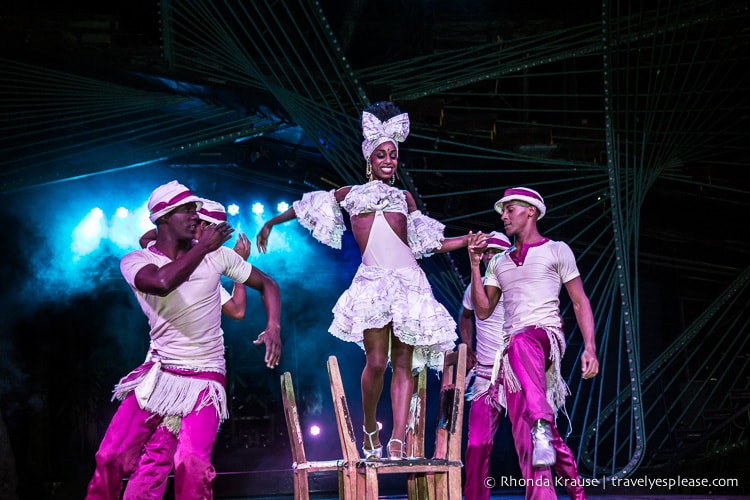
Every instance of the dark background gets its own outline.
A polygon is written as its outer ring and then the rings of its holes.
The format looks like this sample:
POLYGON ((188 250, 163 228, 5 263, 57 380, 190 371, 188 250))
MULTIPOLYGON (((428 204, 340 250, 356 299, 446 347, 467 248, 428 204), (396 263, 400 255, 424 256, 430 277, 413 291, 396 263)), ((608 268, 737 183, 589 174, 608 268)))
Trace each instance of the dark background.
MULTIPOLYGON (((637 351, 649 437, 640 471, 646 474, 744 478, 745 483, 724 493, 747 493, 749 367, 747 273, 750 251, 746 220, 748 212, 748 2, 663 2, 656 6, 606 2, 617 25, 602 25, 603 2, 334 1, 326 0, 319 5, 368 102, 393 98, 412 117, 412 134, 401 150, 402 186, 415 194, 430 215, 446 223, 447 236, 498 229, 499 218, 491 206, 505 188, 523 183, 541 190, 551 211, 540 227, 547 236, 572 242, 593 303, 612 306, 596 318, 602 357, 608 370, 590 390, 602 388, 601 400, 586 397, 589 385, 569 399, 573 420, 572 448, 631 374, 626 348, 637 351), (619 299, 599 283, 613 277, 597 263, 615 252, 606 169, 614 147, 607 142, 604 106, 616 107, 618 186, 627 239, 628 285, 638 324, 637 346, 625 345, 625 337, 605 343, 606 328, 624 332, 619 299), (506 41, 496 53, 502 74, 456 84, 447 67, 444 81, 430 72, 454 52, 506 41), (618 68, 606 101, 602 54, 561 40, 618 29, 611 42, 629 49, 608 54, 610 67, 618 68), (530 69, 510 68, 529 54, 530 69), (423 69, 414 78, 401 62, 423 69), (550 45, 548 62, 534 52, 550 45)), ((176 178, 202 196, 243 208, 230 222, 253 239, 261 219, 249 214, 252 203, 292 202, 304 192, 359 182, 365 171, 358 152, 360 102, 342 97, 355 83, 322 53, 263 67, 265 87, 257 85, 247 67, 222 68, 224 54, 205 42, 208 60, 217 62, 216 74, 180 61, 169 66, 170 45, 162 14, 166 5, 197 14, 189 34, 171 42, 201 44, 202 35, 220 31, 195 2, 61 2, 7 1, 0 6, 0 131, 0 213, 7 229, 3 247, 0 343, 0 411, 5 425, 2 474, 8 498, 63 498, 81 498, 93 470, 93 456, 116 405, 110 401, 113 383, 143 359, 148 340, 146 321, 119 272, 118 259, 137 242, 135 229, 102 240, 96 251, 81 255, 73 249, 75 227, 93 207, 101 208, 109 219, 120 205, 136 211, 156 186, 176 178), (314 74, 294 90, 314 96, 301 104, 273 86, 285 87, 279 68, 314 74), (221 134, 247 128, 226 122, 258 119, 252 132, 233 142, 221 134), (319 82, 329 82, 343 105, 310 90, 319 82), (180 118, 186 129, 166 128, 161 106, 180 118), (140 102, 152 103, 153 111, 129 107, 140 102), (195 109, 214 117, 202 122, 195 109), (340 145, 343 159, 330 153, 340 145), (147 131, 155 122, 165 130, 147 131)), ((262 350, 250 344, 264 324, 257 297, 250 293, 246 320, 225 322, 232 418, 223 426, 216 445, 217 497, 290 492, 289 450, 280 402, 278 376, 292 371, 305 425, 324 421, 324 436, 307 442, 311 458, 333 458, 338 448, 328 394, 325 360, 332 353, 339 357, 354 422, 358 422, 361 350, 329 336, 330 309, 355 272, 360 256, 348 234, 340 253, 317 243, 296 222, 274 229, 274 252, 261 256, 254 248, 250 261, 279 281, 284 297, 284 358, 273 373, 262 366, 262 350)), ((463 251, 423 260, 438 298, 456 316, 469 271, 463 251)), ((499 432, 489 472, 496 477, 518 473, 507 424, 499 432)), ((244 47, 255 61, 268 49, 248 44, 295 31, 231 22, 226 32, 249 31, 244 47)), ((318 22, 304 2, 250 3, 260 11, 249 19, 267 19, 259 6, 288 7, 302 26, 318 22)), ((574 374, 579 342, 573 338, 563 371, 574 374)), ((572 311, 563 309, 567 330, 575 333, 572 311)), ((600 474, 614 474, 633 453, 625 449, 626 459, 600 474)), ((464 55, 468 67, 487 63, 464 55)), ((323 480, 317 487, 328 491, 336 485, 323 480)), ((626 424, 620 437, 635 433, 626 424)), ((380 412, 389 413, 386 394, 380 412)), ((302 37, 292 43, 303 53, 302 37)))

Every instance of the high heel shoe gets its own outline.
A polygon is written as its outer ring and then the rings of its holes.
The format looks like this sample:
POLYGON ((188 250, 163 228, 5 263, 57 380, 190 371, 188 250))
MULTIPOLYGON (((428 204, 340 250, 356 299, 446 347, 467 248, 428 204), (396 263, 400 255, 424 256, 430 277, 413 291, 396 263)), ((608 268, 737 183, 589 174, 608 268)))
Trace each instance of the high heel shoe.
POLYGON ((388 451, 388 456, 389 460, 401 460, 406 458, 406 454, 404 448, 404 444, 403 440, 391 438, 388 443, 387 447, 388 451))
POLYGON ((362 449, 366 460, 371 459, 378 459, 382 458, 382 453, 383 449, 382 444, 376 447, 374 446, 373 437, 378 435, 379 430, 377 429, 371 432, 366 431, 366 429, 363 425, 363 431, 366 437, 369 442, 370 448, 366 448, 363 443, 362 449))

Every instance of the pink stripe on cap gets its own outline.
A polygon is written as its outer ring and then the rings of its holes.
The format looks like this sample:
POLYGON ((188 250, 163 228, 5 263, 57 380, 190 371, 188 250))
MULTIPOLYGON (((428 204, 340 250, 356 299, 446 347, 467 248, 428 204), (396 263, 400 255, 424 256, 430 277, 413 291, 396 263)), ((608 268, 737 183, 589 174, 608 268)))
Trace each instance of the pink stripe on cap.
POLYGON ((198 212, 202 215, 215 219, 223 221, 227 221, 227 216, 225 212, 215 211, 209 211, 203 208, 201 208, 198 212))
POLYGON ((510 246, 507 242, 497 238, 488 238, 487 240, 487 244, 490 245, 496 245, 505 248, 510 248, 510 246))
POLYGON ((520 187, 513 187, 505 190, 503 197, 495 203, 494 207, 496 211, 502 215, 504 204, 514 200, 525 202, 537 208, 538 212, 538 219, 543 218, 546 212, 546 206, 540 194, 530 188, 520 187))
POLYGON ((533 198, 543 203, 543 200, 538 193, 534 192, 534 191, 522 188, 510 188, 505 190, 504 197, 507 197, 513 195, 517 195, 529 197, 533 198))
POLYGON ((151 210, 152 214, 164 209, 170 206, 174 205, 180 201, 193 195, 191 191, 187 190, 176 195, 168 201, 164 202, 157 203, 151 210))

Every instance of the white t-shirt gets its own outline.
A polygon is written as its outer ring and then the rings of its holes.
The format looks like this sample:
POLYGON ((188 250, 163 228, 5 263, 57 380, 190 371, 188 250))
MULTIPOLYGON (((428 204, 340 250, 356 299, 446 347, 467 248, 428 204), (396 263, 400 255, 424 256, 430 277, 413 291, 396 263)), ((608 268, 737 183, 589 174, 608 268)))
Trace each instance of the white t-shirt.
POLYGON ((199 362, 209 360, 223 363, 224 347, 221 325, 221 306, 220 281, 222 273, 235 281, 242 282, 247 280, 252 270, 252 265, 243 260, 236 252, 223 246, 206 256, 186 281, 164 297, 141 292, 134 285, 135 274, 148 263, 161 267, 172 260, 150 249, 136 250, 124 256, 120 264, 121 272, 133 291, 143 311, 147 317, 150 328, 151 346, 165 362, 174 361, 178 364, 190 365, 192 361, 199 362))
POLYGON ((563 326, 559 308, 559 295, 562 284, 580 276, 573 252, 566 243, 544 239, 538 244, 525 246, 520 262, 514 262, 510 254, 514 249, 492 258, 488 264, 484 282, 486 286, 495 286, 501 290, 505 313, 504 330, 512 334, 525 327, 538 325, 559 328, 563 326))
MULTIPOLYGON (((491 366, 495 363, 496 353, 505 349, 503 338, 504 310, 502 296, 492 314, 485 321, 475 317, 476 345, 476 356, 478 364, 491 366)), ((468 286, 464 294, 462 304, 465 309, 473 311, 474 307, 471 298, 471 286, 468 286)))
MULTIPOLYGON (((220 285, 219 287, 219 291, 221 295, 221 300, 220 302, 222 306, 228 302, 232 298, 232 294, 229 293, 224 287, 220 285)), ((147 242, 147 248, 152 246, 156 243, 155 239, 147 242)), ((199 240, 193 240, 194 245, 199 240)))
POLYGON ((220 303, 222 307, 225 304, 230 300, 231 300, 232 296, 224 287, 220 285, 219 287, 220 297, 220 303))

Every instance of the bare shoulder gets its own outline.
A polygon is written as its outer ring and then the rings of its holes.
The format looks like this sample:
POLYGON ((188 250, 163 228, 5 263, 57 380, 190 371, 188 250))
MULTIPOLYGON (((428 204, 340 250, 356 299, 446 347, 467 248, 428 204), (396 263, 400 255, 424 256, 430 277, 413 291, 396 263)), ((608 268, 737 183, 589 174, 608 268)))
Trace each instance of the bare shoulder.
POLYGON ((404 190, 403 193, 404 193, 407 205, 408 211, 410 213, 416 210, 417 210, 416 202, 411 192, 407 190, 404 190))
POLYGON ((340 188, 339 188, 334 192, 334 196, 337 202, 339 202, 343 201, 346 196, 348 195, 351 190, 353 186, 349 185, 351 186, 344 186, 340 188))

